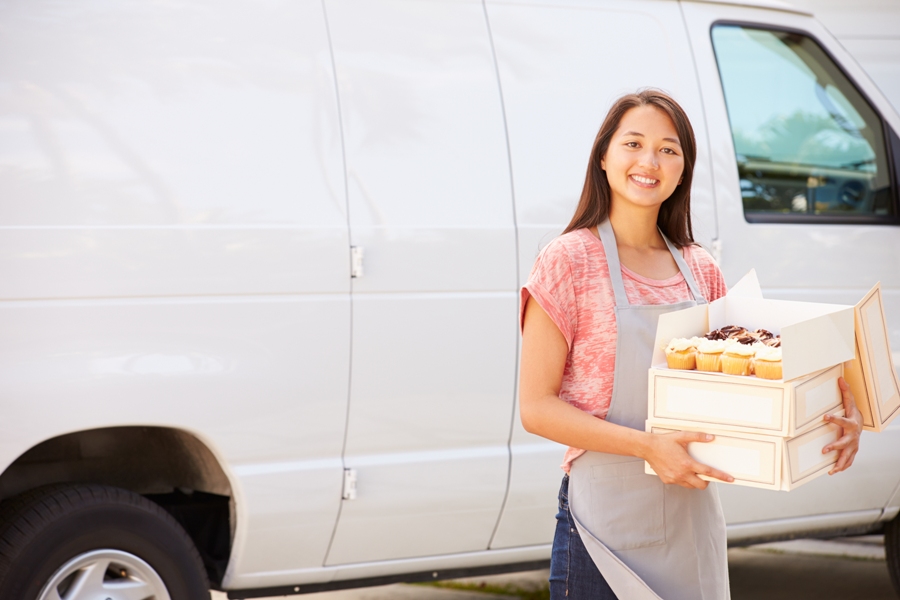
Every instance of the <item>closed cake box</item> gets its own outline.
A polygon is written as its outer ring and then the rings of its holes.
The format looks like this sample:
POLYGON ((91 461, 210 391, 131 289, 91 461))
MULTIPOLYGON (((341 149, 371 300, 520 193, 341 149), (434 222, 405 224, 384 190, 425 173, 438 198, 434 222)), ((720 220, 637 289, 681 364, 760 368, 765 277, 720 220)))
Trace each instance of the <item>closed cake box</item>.
POLYGON ((649 393, 648 418, 657 425, 676 427, 712 427, 719 430, 782 436, 795 436, 821 423, 823 415, 842 409, 842 396, 837 381, 842 373, 842 365, 838 364, 824 370, 788 381, 760 379, 753 376, 737 376, 699 371, 689 371, 655 368, 649 369, 649 393))
MULTIPOLYGON (((646 430, 653 433, 662 434, 679 430, 707 432, 716 436, 712 442, 693 442, 688 445, 688 452, 697 461, 716 468, 735 478, 730 484, 773 490, 790 491, 828 472, 837 461, 839 454, 836 450, 823 455, 822 450, 827 444, 837 441, 843 433, 838 425, 822 421, 808 431, 792 437, 772 436, 697 428, 660 426, 648 420, 646 430)), ((646 461, 645 473, 656 474, 646 461)), ((701 475, 704 480, 726 483, 701 475)), ((842 416, 843 410, 834 413, 842 416)))

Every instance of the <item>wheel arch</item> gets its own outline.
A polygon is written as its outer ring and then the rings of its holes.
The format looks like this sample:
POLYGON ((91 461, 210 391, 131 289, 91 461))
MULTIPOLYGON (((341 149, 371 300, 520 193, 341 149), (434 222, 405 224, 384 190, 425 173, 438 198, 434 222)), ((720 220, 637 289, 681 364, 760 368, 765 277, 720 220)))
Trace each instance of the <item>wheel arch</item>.
POLYGON ((39 487, 62 483, 92 483, 108 485, 128 490, 144 496, 162 506, 180 522, 194 542, 203 559, 211 582, 216 586, 220 584, 229 560, 236 528, 235 490, 230 478, 209 446, 192 433, 177 428, 148 426, 119 426, 70 432, 47 439, 31 447, 16 458, 0 475, 0 502, 39 487))

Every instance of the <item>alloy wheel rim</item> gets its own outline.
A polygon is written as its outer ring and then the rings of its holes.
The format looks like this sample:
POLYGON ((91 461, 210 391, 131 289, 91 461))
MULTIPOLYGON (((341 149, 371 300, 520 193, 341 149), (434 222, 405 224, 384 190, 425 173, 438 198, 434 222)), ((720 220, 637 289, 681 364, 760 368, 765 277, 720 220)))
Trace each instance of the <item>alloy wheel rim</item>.
POLYGON ((102 549, 83 553, 71 559, 61 566, 46 583, 38 596, 38 600, 171 600, 164 582, 157 572, 146 562, 137 556, 120 550, 102 549))

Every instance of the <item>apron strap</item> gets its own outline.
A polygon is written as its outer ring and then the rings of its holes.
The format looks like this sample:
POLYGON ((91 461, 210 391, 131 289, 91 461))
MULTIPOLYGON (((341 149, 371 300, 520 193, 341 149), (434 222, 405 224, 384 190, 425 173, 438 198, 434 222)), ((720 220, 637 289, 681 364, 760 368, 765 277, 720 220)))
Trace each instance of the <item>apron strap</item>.
POLYGON ((621 265, 619 260, 615 236, 609 219, 598 225, 598 231, 605 253, 612 286, 614 291, 616 305, 620 307, 629 305, 623 282, 621 271, 621 265))
POLYGON ((692 272, 685 261, 682 252, 678 250, 670 240, 660 231, 660 233, 668 247, 691 292, 695 301, 699 304, 706 304, 707 301, 700 291, 692 272))
MULTIPOLYGON (((614 232, 609 219, 598 225, 598 231, 606 256, 611 281, 616 301, 616 306, 621 307, 629 305, 624 285, 614 232)), ((691 270, 686 263, 682 254, 666 236, 660 232, 681 273, 684 278, 695 301, 699 304, 705 304, 707 301, 701 293, 691 270)))

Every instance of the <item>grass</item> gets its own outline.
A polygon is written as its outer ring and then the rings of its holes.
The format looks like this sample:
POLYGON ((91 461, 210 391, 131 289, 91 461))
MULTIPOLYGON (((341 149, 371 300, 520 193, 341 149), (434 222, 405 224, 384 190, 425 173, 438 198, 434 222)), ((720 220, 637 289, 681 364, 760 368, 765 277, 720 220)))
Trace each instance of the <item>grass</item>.
POLYGON ((489 594, 503 595, 522 600, 549 600, 550 596, 549 587, 543 587, 536 589, 521 588, 514 585, 496 585, 483 582, 479 583, 461 583, 453 581, 439 581, 437 582, 429 582, 421 584, 440 588, 464 591, 479 592, 489 594))

